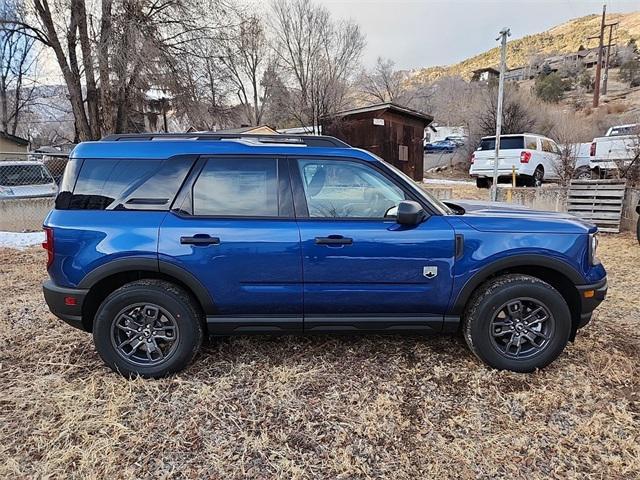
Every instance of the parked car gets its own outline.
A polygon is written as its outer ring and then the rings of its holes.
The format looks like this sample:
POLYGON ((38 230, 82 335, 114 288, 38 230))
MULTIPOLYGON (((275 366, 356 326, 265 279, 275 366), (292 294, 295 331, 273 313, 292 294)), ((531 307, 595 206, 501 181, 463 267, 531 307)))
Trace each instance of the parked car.
POLYGON ((607 291, 606 271, 597 258, 597 227, 570 215, 481 202, 440 203, 399 170, 374 155, 330 137, 268 137, 218 134, 158 135, 116 135, 102 141, 82 143, 72 152, 55 205, 45 221, 48 279, 43 293, 51 311, 69 324, 92 333, 98 353, 109 367, 127 376, 159 377, 182 369, 196 356, 204 335, 393 332, 442 333, 462 331, 473 354, 492 367, 526 373, 552 363, 590 318, 607 291))
POLYGON ((56 195, 58 190, 57 186, 53 178, 47 169, 42 163, 35 161, 0 161, 0 198, 51 197, 56 195))
POLYGON ((574 167, 573 178, 580 180, 588 180, 593 178, 592 171, 590 165, 590 153, 591 143, 581 143, 576 145, 577 147, 573 153, 575 154, 575 163, 574 167))
POLYGON ((640 124, 628 124, 626 125, 614 126, 609 128, 604 137, 600 137, 594 138, 591 145, 590 158, 590 166, 596 177, 605 177, 610 175, 620 168, 627 168, 640 152, 640 124))
MULTIPOLYGON (((528 133, 524 134, 501 135, 498 163, 498 169, 499 181, 506 181, 511 182, 512 170, 514 166, 518 184, 529 186, 539 186, 547 179, 555 180, 559 178, 556 166, 560 158, 560 151, 556 143, 549 138, 540 135, 528 133)), ((481 139, 480 145, 471 157, 470 176, 475 177, 478 188, 487 188, 491 185, 494 171, 495 159, 495 136, 489 136, 481 139)))
POLYGON ((445 140, 441 140, 427 143, 425 146, 425 152, 429 153, 434 152, 452 153, 459 145, 458 143, 452 140, 448 139, 443 139, 445 140))

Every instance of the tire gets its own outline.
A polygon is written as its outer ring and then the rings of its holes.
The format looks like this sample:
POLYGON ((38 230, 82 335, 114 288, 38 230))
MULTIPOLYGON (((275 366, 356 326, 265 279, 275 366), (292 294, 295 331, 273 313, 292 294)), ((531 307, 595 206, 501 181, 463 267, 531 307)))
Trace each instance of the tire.
POLYGON ((528 179, 529 181, 529 186, 532 187, 539 187, 542 185, 544 178, 544 171, 543 167, 539 165, 540 166, 537 166, 532 176, 528 179))
POLYGON ((579 167, 574 173, 573 178, 579 180, 590 180, 594 178, 594 175, 589 167, 583 166, 584 167, 579 167))
POLYGON ((476 184, 477 188, 481 189, 485 189, 490 188, 492 182, 491 179, 484 177, 477 177, 476 180, 476 184))
POLYGON ((637 222, 637 225, 636 230, 638 243, 640 244, 640 217, 637 222))
POLYGON ((130 282, 111 293, 101 304, 95 316, 93 332, 94 343, 101 358, 110 368, 126 377, 141 376, 145 378, 160 378, 184 369, 195 357, 202 343, 203 337, 203 316, 194 299, 184 290, 169 282, 152 279, 130 282))
POLYGON ((572 325, 571 316, 567 303, 557 290, 545 282, 535 277, 517 274, 508 274, 490 280, 477 289, 469 301, 463 318, 463 332, 466 342, 473 353, 481 360, 492 368, 517 372, 530 372, 548 365, 558 357, 565 347, 569 339, 572 325), (509 318, 503 315, 512 308, 515 319, 509 328, 509 318), (520 322, 517 321, 518 314, 515 308, 520 301, 520 322), (531 311, 539 307, 543 308, 531 318, 531 311), (529 338, 533 338, 538 347, 534 347, 529 338), (528 315, 531 322, 526 321, 528 315), (546 320, 538 320, 546 316, 546 320))

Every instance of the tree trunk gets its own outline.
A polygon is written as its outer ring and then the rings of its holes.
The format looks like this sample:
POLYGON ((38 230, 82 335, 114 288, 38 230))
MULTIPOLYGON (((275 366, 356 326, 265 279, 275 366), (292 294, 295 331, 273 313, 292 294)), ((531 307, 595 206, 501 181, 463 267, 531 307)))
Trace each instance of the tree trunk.
POLYGON ((90 132, 92 139, 99 139, 101 135, 101 125, 98 104, 99 99, 94 70, 94 65, 92 51, 88 32, 86 11, 85 0, 73 0, 72 4, 73 14, 76 14, 83 63, 86 86, 86 99, 90 132), (75 2, 75 9, 73 6, 75 2))
POLYGON ((111 100, 110 61, 109 60, 109 47, 112 28, 112 4, 113 0, 102 0, 100 35, 98 50, 99 79, 100 81, 100 102, 103 125, 104 130, 108 133, 113 133, 113 118, 111 100))
MULTIPOLYGON (((82 141, 92 139, 89 123, 84 107, 82 93, 82 89, 79 76, 73 72, 69 62, 68 62, 56 31, 52 18, 50 9, 48 4, 48 0, 34 0, 37 15, 42 23, 46 32, 49 44, 54 51, 58 64, 62 72, 69 94, 69 98, 74 116, 78 140, 82 141)), ((75 31, 69 32, 68 41, 70 40, 71 36, 75 37, 75 31)))

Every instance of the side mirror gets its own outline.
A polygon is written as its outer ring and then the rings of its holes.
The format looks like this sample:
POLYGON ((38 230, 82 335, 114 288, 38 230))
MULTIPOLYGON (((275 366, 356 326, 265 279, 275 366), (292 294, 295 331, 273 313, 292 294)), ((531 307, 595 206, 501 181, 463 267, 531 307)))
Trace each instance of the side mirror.
POLYGON ((427 214, 419 203, 414 201, 406 200, 399 203, 397 208, 396 221, 398 224, 406 226, 413 226, 422 222, 427 216, 427 214))

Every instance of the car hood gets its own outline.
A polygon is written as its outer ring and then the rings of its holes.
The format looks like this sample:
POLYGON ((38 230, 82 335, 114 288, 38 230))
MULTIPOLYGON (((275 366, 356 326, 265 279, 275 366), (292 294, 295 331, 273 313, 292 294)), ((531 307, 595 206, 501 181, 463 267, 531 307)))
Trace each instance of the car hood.
POLYGON ((460 217, 465 223, 474 228, 481 231, 508 232, 549 233, 590 233, 596 231, 596 226, 567 213, 550 211, 536 210, 517 204, 468 200, 453 200, 444 202, 458 212, 461 208, 465 211, 460 217))

